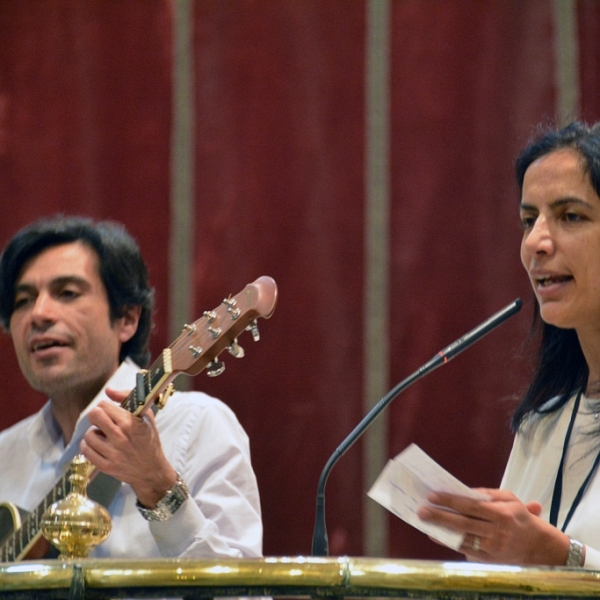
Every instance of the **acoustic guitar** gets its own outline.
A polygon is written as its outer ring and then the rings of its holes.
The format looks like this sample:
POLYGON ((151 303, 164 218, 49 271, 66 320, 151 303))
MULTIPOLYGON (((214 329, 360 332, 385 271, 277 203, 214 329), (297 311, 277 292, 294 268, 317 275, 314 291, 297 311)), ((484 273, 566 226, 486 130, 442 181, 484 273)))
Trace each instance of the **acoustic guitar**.
MULTIPOLYGON (((259 340, 259 334, 256 321, 258 317, 268 318, 273 314, 277 300, 277 285, 271 277, 263 276, 246 286, 237 296, 227 298, 214 310, 204 312, 202 317, 193 323, 184 325, 182 332, 170 346, 166 348, 148 370, 143 370, 138 377, 138 384, 121 404, 122 408, 140 416, 151 407, 162 408, 173 391, 173 381, 179 374, 196 375, 206 368, 209 376, 219 375, 224 369, 224 365, 217 357, 226 349, 235 357, 240 358, 245 354, 236 339, 245 329, 250 331, 255 342, 259 340)), ((45 556, 49 548, 48 542, 41 536, 41 517, 49 506, 67 496, 70 491, 69 479, 71 472, 70 467, 42 501, 32 512, 28 513, 9 503, 0 504, 0 562, 10 562, 25 559, 37 559, 45 556)))

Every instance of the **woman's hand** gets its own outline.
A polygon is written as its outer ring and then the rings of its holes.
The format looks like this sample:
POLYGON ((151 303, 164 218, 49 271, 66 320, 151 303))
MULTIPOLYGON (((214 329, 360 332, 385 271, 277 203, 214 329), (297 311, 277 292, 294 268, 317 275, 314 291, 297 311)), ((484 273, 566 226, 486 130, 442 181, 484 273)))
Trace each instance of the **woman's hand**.
POLYGON ((464 534, 463 542, 459 550, 470 560, 489 563, 532 565, 565 565, 569 548, 569 537, 539 517, 542 507, 537 501, 525 505, 513 493, 503 490, 479 488, 478 491, 486 495, 490 500, 484 501, 446 493, 433 493, 428 498, 431 505, 420 507, 418 515, 422 520, 452 529, 464 534))

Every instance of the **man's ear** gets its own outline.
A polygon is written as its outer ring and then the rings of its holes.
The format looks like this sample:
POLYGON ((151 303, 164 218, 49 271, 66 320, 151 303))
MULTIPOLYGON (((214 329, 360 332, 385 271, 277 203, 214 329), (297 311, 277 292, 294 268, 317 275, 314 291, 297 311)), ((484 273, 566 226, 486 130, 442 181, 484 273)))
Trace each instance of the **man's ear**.
POLYGON ((121 318, 120 316, 115 322, 115 326, 118 330, 120 343, 125 343, 133 337, 137 330, 141 313, 141 306, 137 305, 123 307, 121 318))

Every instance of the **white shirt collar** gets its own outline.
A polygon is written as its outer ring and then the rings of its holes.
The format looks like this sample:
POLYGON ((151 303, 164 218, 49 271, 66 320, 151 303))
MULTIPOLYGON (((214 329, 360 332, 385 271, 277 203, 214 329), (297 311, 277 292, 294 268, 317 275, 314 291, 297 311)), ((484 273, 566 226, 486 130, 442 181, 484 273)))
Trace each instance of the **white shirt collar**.
POLYGON ((87 413, 102 400, 109 400, 105 391, 107 387, 117 390, 131 390, 135 384, 135 378, 140 369, 131 359, 126 358, 96 396, 82 412, 79 417, 70 443, 64 448, 60 441, 61 434, 51 412, 51 400, 47 402, 39 413, 38 418, 33 420, 30 431, 36 451, 46 460, 52 462, 58 458, 55 453, 63 452, 59 462, 61 466, 70 461, 78 453, 81 439, 90 426, 87 413))

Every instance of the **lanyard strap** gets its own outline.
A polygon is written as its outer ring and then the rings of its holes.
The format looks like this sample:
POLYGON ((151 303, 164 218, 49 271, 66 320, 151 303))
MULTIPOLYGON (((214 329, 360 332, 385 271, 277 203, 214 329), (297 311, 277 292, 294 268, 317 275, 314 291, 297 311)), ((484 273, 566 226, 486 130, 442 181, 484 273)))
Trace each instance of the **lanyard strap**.
MULTIPOLYGON (((550 523, 557 528, 558 516, 561 502, 563 477, 564 467, 569 443, 583 390, 580 390, 575 401, 570 421, 565 438, 561 459, 557 473, 553 493, 550 514, 550 523)), ((600 452, 599 452, 588 474, 577 493, 561 529, 564 532, 583 496, 589 483, 600 463, 600 452)))

